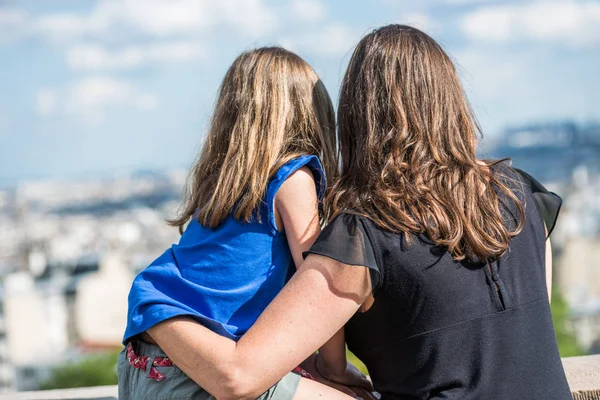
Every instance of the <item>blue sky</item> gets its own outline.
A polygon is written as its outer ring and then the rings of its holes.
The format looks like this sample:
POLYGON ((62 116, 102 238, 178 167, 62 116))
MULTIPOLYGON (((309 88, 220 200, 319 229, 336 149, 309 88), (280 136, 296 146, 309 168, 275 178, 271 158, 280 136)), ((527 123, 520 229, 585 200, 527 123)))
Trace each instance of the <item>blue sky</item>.
POLYGON ((196 155, 209 118, 216 91, 226 69, 240 51, 261 45, 279 44, 297 52, 316 68, 336 102, 339 83, 354 44, 369 30, 388 23, 404 23, 420 27, 440 42, 458 64, 465 87, 487 136, 499 135, 505 125, 569 118, 581 121, 600 120, 600 1, 547 0, 543 1, 430 0, 414 1, 380 0, 367 1, 315 0, 0 0, 0 184, 35 178, 61 178, 134 169, 157 169, 189 166, 196 155))

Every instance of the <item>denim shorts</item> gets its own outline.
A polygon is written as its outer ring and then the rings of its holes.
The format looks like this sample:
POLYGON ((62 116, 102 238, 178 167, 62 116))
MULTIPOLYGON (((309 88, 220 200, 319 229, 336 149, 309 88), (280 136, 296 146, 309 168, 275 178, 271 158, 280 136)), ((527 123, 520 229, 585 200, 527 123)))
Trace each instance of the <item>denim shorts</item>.
MULTIPOLYGON (((120 353, 118 363, 118 382, 119 400, 210 400, 217 400, 213 396, 199 386, 168 359, 166 355, 158 346, 146 343, 135 339, 120 353)), ((301 376, 290 372, 281 380, 259 397, 258 400, 293 400, 301 376)))

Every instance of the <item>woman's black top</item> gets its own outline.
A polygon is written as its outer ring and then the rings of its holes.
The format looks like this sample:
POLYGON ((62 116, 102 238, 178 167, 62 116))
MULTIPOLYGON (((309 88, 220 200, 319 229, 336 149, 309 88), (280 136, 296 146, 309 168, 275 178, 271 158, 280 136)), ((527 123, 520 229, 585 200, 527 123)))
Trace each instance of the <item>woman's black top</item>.
MULTIPOLYGON (((349 214, 340 214, 327 226, 308 253, 323 255, 350 265, 365 266, 370 269, 375 302, 367 312, 356 314, 347 324, 345 330, 348 347, 366 364, 376 389, 386 399, 416 399, 567 400, 571 396, 559 355, 547 295, 545 267, 545 220, 549 233, 553 228, 561 203, 560 198, 547 190, 526 173, 503 166, 496 169, 525 205, 525 222, 522 232, 512 239, 508 253, 489 265, 455 261, 447 251, 436 246, 425 237, 414 238, 408 245, 405 236, 382 230, 367 218, 349 214)), ((516 212, 507 207, 504 213, 508 223, 515 223, 516 212)))

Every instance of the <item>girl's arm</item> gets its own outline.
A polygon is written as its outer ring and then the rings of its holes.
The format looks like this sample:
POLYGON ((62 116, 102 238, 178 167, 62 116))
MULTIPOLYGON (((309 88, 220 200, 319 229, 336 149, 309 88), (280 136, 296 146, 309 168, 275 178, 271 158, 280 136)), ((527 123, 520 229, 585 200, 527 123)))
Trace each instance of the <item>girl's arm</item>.
POLYGON ((546 281, 549 301, 551 302, 552 290, 552 271, 553 273, 552 266, 552 251, 550 237, 548 237, 547 228, 546 229, 546 234, 547 240, 546 238, 545 255, 545 263, 546 281))
MULTIPOLYGON (((302 167, 288 178, 282 185, 275 197, 275 216, 279 230, 284 230, 296 267, 300 266, 303 261, 302 252, 309 250, 316 240, 321 231, 319 217, 319 203, 317 198, 315 182, 311 170, 306 167, 302 167)), ((370 381, 352 365, 347 362, 346 355, 344 329, 342 328, 326 343, 319 349, 318 370, 328 380, 346 385, 363 387, 373 391, 370 381)), ((336 385, 336 389, 352 394, 347 388, 336 385)), ((314 363, 316 359, 310 358, 305 363, 314 363)), ((302 366, 307 370, 311 367, 303 362, 302 366)), ((297 300, 302 302, 302 295, 297 300)))
POLYGON ((307 167, 302 167, 288 177, 276 193, 274 201, 275 217, 278 229, 285 232, 287 241, 296 267, 300 266, 303 261, 302 253, 310 249, 320 234, 319 207, 313 175, 307 167))
POLYGON ((370 380, 352 364, 347 361, 345 341, 344 328, 342 328, 318 350, 319 352, 315 360, 315 367, 320 375, 330 382, 334 382, 345 386, 362 388, 373 392, 373 386, 370 380))
POLYGON ((346 265, 326 257, 315 255, 310 255, 289 282, 244 336, 236 343, 211 331, 188 318, 174 318, 159 324, 147 331, 157 343, 187 375, 219 399, 253 399, 259 396, 331 338, 350 318, 371 293, 370 275, 367 268, 346 265))
POLYGON ((342 328, 319 349, 319 353, 316 362, 316 366, 319 372, 326 378, 337 383, 342 379, 338 378, 347 376, 348 364, 346 354, 344 329, 342 328))

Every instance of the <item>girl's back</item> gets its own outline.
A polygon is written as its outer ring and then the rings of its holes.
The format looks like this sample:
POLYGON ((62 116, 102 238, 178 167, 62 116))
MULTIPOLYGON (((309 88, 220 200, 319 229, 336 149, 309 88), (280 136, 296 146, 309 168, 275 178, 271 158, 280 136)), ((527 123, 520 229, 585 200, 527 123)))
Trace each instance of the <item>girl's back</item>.
POLYGON ((323 201, 326 184, 325 177, 335 179, 337 167, 335 149, 335 120, 332 103, 324 86, 313 69, 297 55, 279 47, 266 47, 242 53, 229 68, 221 85, 210 126, 198 159, 191 172, 185 194, 185 199, 178 216, 168 223, 178 227, 182 235, 178 244, 173 245, 135 278, 129 296, 128 321, 123 344, 158 323, 177 316, 191 316, 213 331, 229 338, 238 339, 252 324, 284 285, 293 272, 294 260, 301 256, 289 250, 292 243, 308 239, 286 235, 284 231, 295 228, 313 230, 312 235, 318 234, 319 222, 326 219, 327 207, 314 205, 323 201), (311 189, 302 193, 303 206, 310 209, 306 215, 293 211, 298 218, 278 230, 276 196, 285 181, 301 169, 305 170, 311 189))
POLYGON ((275 221, 274 201, 276 193, 287 178, 302 167, 310 168, 317 185, 317 198, 322 199, 325 188, 325 175, 317 156, 300 156, 284 164, 269 182, 260 210, 261 220, 256 215, 251 222, 240 221, 229 215, 216 229, 201 225, 195 218, 191 220, 178 243, 171 247, 135 278, 129 300, 128 325, 124 337, 124 341, 146 330, 161 321, 181 315, 192 316, 217 333, 236 340, 252 325, 261 313, 283 287, 295 269, 293 259, 284 233, 278 230, 275 221))

